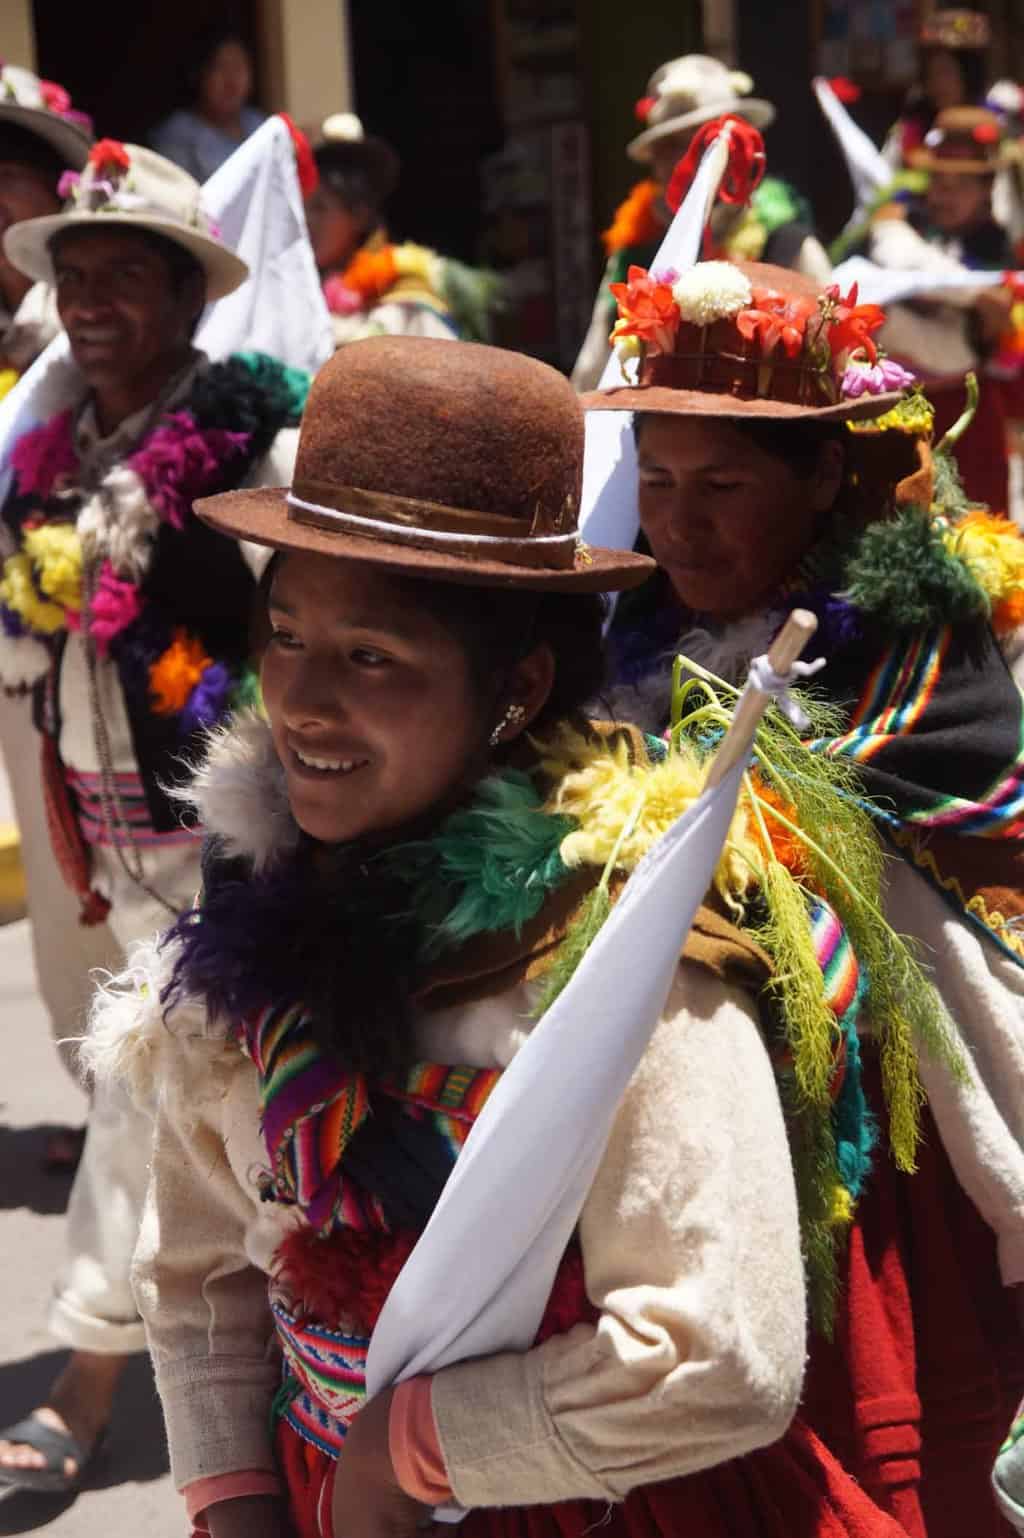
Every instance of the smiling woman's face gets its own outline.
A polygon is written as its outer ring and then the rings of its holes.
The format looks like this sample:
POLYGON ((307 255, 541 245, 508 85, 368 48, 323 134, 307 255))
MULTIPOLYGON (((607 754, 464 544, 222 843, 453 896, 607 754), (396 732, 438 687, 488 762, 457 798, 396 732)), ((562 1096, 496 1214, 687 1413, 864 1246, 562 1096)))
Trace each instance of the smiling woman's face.
POLYGON ((485 768, 493 708, 474 685, 465 650, 433 613, 415 604, 415 583, 402 583, 371 567, 293 551, 277 558, 268 604, 272 631, 262 665, 263 695, 278 756, 284 768, 292 811, 301 828, 316 840, 333 844, 388 831, 414 819, 456 795, 485 768))

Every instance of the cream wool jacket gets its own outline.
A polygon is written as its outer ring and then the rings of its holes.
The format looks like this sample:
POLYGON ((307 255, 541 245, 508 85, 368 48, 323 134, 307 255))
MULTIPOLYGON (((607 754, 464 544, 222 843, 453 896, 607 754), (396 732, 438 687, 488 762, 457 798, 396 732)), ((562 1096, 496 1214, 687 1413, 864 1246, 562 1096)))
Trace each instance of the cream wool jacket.
MULTIPOLYGON (((805 1312, 794 1184, 775 1084, 751 1000, 687 962, 625 1098, 579 1227, 588 1293, 600 1317, 521 1355, 506 1353, 446 1368, 433 1379, 434 1413, 451 1485, 464 1506, 546 1503, 577 1497, 619 1500, 634 1486, 692 1472, 769 1444, 783 1434, 796 1408, 804 1362, 805 1312)), ((265 1168, 255 1069, 198 1002, 185 1000, 164 1014, 158 1000, 172 956, 144 948, 97 1005, 87 1057, 94 1068, 123 1075, 137 1094, 157 1096, 150 1188, 135 1263, 135 1288, 155 1364, 178 1488, 202 1477, 274 1466, 268 1412, 281 1372, 267 1300, 267 1267, 286 1230, 304 1220, 294 1210, 259 1202, 257 1174, 265 1168)), ((265 728, 253 723, 222 740, 197 789, 203 823, 258 864, 295 836, 265 728)), ((484 1067, 506 1066, 530 1031, 528 984, 498 997, 421 1016, 417 1047, 425 1059, 484 1067)))

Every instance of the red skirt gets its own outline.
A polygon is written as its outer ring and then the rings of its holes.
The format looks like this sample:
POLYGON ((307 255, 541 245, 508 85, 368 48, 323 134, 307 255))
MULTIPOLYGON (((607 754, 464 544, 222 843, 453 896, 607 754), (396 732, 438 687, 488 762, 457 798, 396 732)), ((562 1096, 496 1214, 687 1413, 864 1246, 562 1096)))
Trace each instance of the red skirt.
MULTIPOLYGON (((1024 1351, 1010 1293, 999 1284, 994 1239, 956 1182, 933 1125, 927 1117, 919 1170, 912 1178, 899 1175, 881 1153, 847 1250, 845 1287, 835 1344, 814 1340, 801 1415, 774 1446, 689 1477, 640 1488, 614 1508, 578 1500, 554 1506, 476 1510, 456 1530, 465 1538, 579 1538, 595 1527, 600 1538, 1010 1538, 1011 1530, 996 1511, 990 1484, 991 1467, 1024 1390, 1024 1351)), ((281 1423, 277 1445, 297 1538, 330 1538, 330 1499, 334 1462, 281 1423)))

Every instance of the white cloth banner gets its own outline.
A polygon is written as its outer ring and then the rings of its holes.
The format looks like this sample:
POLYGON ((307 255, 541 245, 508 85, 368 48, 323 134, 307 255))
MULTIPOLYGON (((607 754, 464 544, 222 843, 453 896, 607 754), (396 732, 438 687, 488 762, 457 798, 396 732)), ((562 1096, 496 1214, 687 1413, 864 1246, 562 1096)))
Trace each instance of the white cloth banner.
POLYGON ((469 1136, 428 1225, 391 1290, 370 1342, 366 1370, 368 1394, 374 1395, 397 1381, 475 1356, 529 1348, 535 1338, 557 1270, 601 1161, 618 1106, 665 1006, 688 930, 711 882, 734 811, 743 763, 698 799, 644 857, 572 979, 506 1069, 469 1136))
MULTIPOLYGON (((630 412, 591 412, 587 414, 580 525, 581 534, 594 545, 631 550, 638 534, 636 453, 630 412)), ((728 162, 728 129, 707 148, 688 194, 680 207, 651 266, 652 272, 669 268, 681 273, 697 263, 704 228, 728 162)), ((622 382, 620 363, 613 353, 602 375, 599 388, 608 389, 622 382)))
POLYGON ((893 180, 895 171, 865 131, 856 123, 825 77, 816 77, 813 81, 813 88, 820 106, 836 137, 852 181, 858 211, 862 210, 878 192, 893 180))
MULTIPOLYGON (((206 307, 194 343, 216 360, 241 350, 262 350, 291 366, 315 372, 333 353, 333 333, 309 244, 291 137, 280 116, 268 119, 218 170, 203 187, 203 208, 220 227, 224 239, 250 266, 251 276, 238 290, 206 307)), ((6 495, 9 481, 8 460, 11 447, 21 434, 77 401, 82 395, 82 379, 71 357, 66 335, 62 332, 44 351, 0 405, 0 500, 6 495)))
POLYGON ((1003 271, 983 271, 967 269, 940 271, 903 270, 883 267, 863 257, 855 256, 849 258, 834 269, 833 279, 845 293, 856 281, 859 302, 879 304, 884 307, 917 297, 930 298, 968 307, 977 293, 984 289, 1000 285, 1003 281, 1003 271))

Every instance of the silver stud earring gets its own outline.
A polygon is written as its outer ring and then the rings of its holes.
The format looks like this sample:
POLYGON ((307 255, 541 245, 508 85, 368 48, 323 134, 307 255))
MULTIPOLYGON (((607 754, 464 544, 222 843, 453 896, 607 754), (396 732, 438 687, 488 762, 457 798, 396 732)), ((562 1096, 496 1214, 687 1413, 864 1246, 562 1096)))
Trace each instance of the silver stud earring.
POLYGON ((490 735, 489 742, 492 747, 497 746, 507 728, 520 725, 526 718, 527 713, 525 708, 520 704, 514 703, 509 705, 501 718, 490 735))

